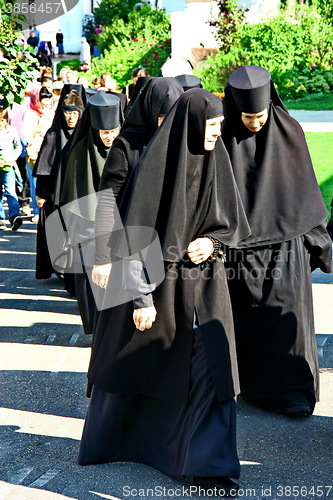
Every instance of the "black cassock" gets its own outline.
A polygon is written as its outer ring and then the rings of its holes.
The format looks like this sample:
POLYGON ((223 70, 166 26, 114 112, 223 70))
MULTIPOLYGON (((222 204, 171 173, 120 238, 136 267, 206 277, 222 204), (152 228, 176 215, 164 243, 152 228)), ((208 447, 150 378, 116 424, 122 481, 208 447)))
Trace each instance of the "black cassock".
POLYGON ((229 284, 234 316, 241 389, 241 394, 263 407, 283 411, 294 407, 307 406, 312 413, 319 394, 319 376, 313 314, 311 271, 319 267, 325 272, 331 272, 332 249, 330 239, 325 228, 327 212, 317 183, 303 132, 300 126, 289 114, 283 105, 266 70, 254 66, 238 68, 231 77, 225 92, 226 117, 223 127, 222 137, 230 156, 235 177, 252 232, 250 236, 238 245, 238 249, 231 249, 227 257, 229 284), (241 122, 241 112, 255 113, 268 108, 268 120, 259 132, 251 132, 241 122))
MULTIPOLYGON (((113 461, 133 461, 145 463, 173 476, 189 475, 238 477, 240 470, 236 447, 234 396, 238 393, 238 379, 232 315, 223 259, 196 266, 184 255, 188 244, 199 236, 210 235, 226 244, 232 244, 248 236, 249 230, 226 152, 219 138, 213 151, 205 152, 203 148, 204 129, 207 119, 222 114, 221 101, 205 90, 195 89, 187 92, 179 98, 139 161, 128 182, 119 209, 126 227, 150 227, 156 229, 161 244, 166 277, 153 293, 157 316, 152 328, 143 332, 136 330, 133 321, 133 304, 128 302, 100 312, 94 336, 88 378, 92 392, 80 448, 79 461, 81 465, 113 461)), ((111 244, 114 255, 120 257, 126 255, 126 246, 121 238, 111 244)), ((141 242, 132 241, 131 251, 136 255, 141 242)), ((111 271, 108 287, 112 288, 113 276, 111 271)))

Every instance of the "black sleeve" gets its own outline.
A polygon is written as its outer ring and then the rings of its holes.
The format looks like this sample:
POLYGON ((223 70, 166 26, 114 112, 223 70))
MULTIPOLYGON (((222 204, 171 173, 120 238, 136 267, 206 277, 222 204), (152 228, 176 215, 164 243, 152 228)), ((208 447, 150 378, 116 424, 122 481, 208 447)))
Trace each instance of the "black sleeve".
POLYGON ((36 195, 41 198, 44 199, 49 200, 50 196, 50 180, 51 182, 50 176, 42 175, 44 176, 39 176, 37 177, 36 188, 36 195))
POLYGON ((96 213, 95 231, 96 241, 95 264, 102 264, 110 262, 110 249, 108 245, 115 218, 115 210, 117 210, 116 200, 121 190, 125 185, 128 173, 128 162, 125 150, 121 142, 116 140, 112 146, 101 176, 96 213))
POLYGON ((304 235, 304 244, 310 255, 310 261, 311 271, 313 271, 317 268, 320 268, 323 272, 328 273, 333 272, 332 259, 332 242, 326 228, 326 223, 321 224, 308 232, 304 235))

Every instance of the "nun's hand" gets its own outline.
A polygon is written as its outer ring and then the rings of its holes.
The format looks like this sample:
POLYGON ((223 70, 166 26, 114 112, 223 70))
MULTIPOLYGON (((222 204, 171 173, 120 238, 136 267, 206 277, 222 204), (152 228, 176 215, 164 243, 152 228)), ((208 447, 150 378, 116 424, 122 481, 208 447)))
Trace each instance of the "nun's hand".
POLYGON ((39 197, 37 195, 36 197, 36 201, 37 205, 39 208, 43 207, 43 206, 47 200, 39 197))
POLYGON ((189 244, 186 252, 190 260, 195 264, 199 264, 209 258, 209 256, 213 253, 214 245, 212 241, 208 238, 202 237, 203 238, 198 238, 189 244))
POLYGON ((133 318, 135 325, 138 330, 143 331, 146 329, 151 329, 152 325, 156 318, 157 310, 156 312, 155 306, 151 306, 142 308, 138 309, 135 309, 133 313, 133 318))
POLYGON ((92 273, 92 281, 97 285, 102 288, 106 289, 111 271, 112 266, 111 262, 106 264, 102 264, 94 265, 92 273))

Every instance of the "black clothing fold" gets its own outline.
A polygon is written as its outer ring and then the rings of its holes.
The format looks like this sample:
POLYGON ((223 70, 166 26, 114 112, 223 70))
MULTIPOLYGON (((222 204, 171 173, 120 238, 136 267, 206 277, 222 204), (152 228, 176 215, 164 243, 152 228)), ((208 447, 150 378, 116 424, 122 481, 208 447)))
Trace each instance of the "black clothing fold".
POLYGON ((197 326, 194 330, 194 337, 192 349, 190 387, 188 401, 181 405, 147 396, 128 394, 118 394, 106 392, 97 386, 93 387, 90 403, 80 446, 79 461, 81 465, 120 461, 133 461, 152 466, 164 473, 174 477, 197 475, 221 475, 236 478, 240 475, 240 466, 236 450, 235 413, 235 399, 220 403, 216 400, 216 390, 211 373, 212 369, 208 361, 200 330, 197 326))

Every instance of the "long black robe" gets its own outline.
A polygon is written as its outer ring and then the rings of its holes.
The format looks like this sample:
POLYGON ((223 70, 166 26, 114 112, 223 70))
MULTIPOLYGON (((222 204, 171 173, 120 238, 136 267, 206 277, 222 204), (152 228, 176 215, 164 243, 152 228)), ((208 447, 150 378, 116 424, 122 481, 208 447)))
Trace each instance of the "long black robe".
MULTIPOLYGON (((60 198, 60 205, 70 204, 68 211, 71 215, 71 231, 77 233, 72 240, 76 238, 88 241, 93 239, 95 214, 97 199, 95 195, 98 190, 101 176, 106 159, 111 148, 105 146, 99 136, 99 130, 111 130, 121 126, 122 120, 121 104, 119 98, 109 94, 101 95, 96 94, 90 98, 74 137, 68 156, 67 166, 60 198), (92 123, 98 123, 99 129, 92 128, 92 123), (86 200, 82 203, 75 203, 80 199, 86 200)), ((83 272, 75 272, 74 278, 75 284, 75 293, 85 333, 90 335, 93 330, 95 311, 95 302, 88 276, 80 244, 75 246, 75 250, 73 258, 76 264, 76 270, 80 269, 83 272)))
MULTIPOLYGON (((143 332, 136 330, 132 317, 134 304, 128 302, 100 312, 94 336, 88 376, 89 383, 93 386, 90 406, 80 447, 79 464, 118 460, 137 460, 153 466, 166 473, 177 476, 186 474, 239 476, 239 463, 236 450, 234 402, 233 398, 238 392, 238 381, 232 315, 223 260, 196 266, 185 255, 186 246, 200 235, 213 235, 225 244, 234 244, 250 233, 232 173, 229 158, 219 138, 214 151, 205 152, 203 146, 205 120, 223 113, 219 99, 201 88, 189 91, 178 99, 142 156, 129 179, 119 207, 126 227, 136 227, 147 226, 156 229, 160 239, 166 274, 164 280, 153 293, 157 316, 152 328, 143 332), (155 435, 162 429, 158 439, 147 442, 145 447, 141 447, 141 436, 147 436, 150 428, 155 435), (122 434, 122 439, 113 440, 114 436, 122 434), (212 117, 209 113, 211 106, 215 111, 212 117), (199 331, 193 330, 194 319, 199 331), (136 423, 131 431, 134 414, 136 423), (213 440, 219 445, 214 449, 213 440)), ((126 246, 121 238, 113 246, 113 257, 126 257, 126 246)), ((135 254, 143 241, 132 240, 132 249, 135 254)), ((116 288, 116 282, 111 271, 108 288, 116 288)))
POLYGON ((241 112, 237 107, 229 85, 225 91, 226 118, 223 125, 222 137, 230 156, 232 166, 252 232, 250 236, 238 244, 238 250, 230 250, 227 259, 229 284, 234 316, 241 388, 242 394, 262 407, 284 411, 288 408, 307 406, 312 412, 319 395, 319 375, 314 326, 311 281, 311 270, 319 267, 325 272, 331 272, 331 243, 325 228, 327 213, 315 176, 303 132, 299 124, 288 113, 270 81, 270 99, 268 120, 261 130, 255 133, 248 130, 241 121, 241 112))
POLYGON ((36 195, 39 197, 47 200, 40 209, 40 215, 37 228, 36 253, 36 279, 45 279, 50 278, 54 271, 50 258, 47 243, 45 231, 45 223, 47 218, 55 209, 55 203, 57 179, 64 163, 64 149, 75 130, 68 127, 62 112, 56 118, 44 138, 41 148, 34 170, 33 175, 37 178, 36 195))

